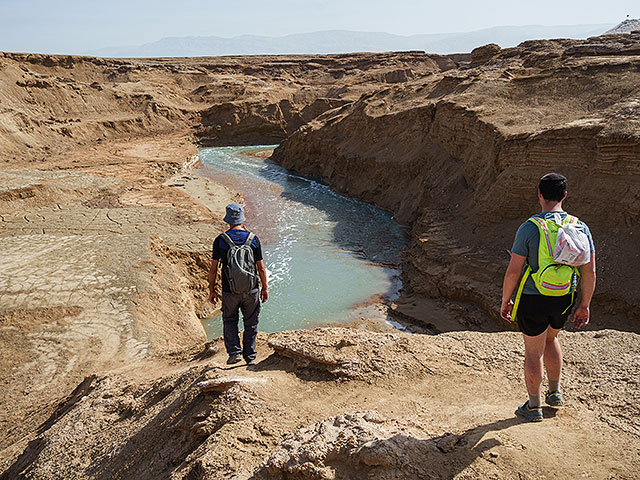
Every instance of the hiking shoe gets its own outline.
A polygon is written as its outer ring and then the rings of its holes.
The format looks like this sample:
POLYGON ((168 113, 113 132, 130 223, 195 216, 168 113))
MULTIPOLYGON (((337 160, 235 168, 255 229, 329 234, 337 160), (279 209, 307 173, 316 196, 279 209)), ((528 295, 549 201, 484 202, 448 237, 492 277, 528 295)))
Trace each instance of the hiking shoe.
POLYGON ((229 355, 229 356, 226 363, 230 365, 233 364, 235 364, 241 362, 242 358, 243 357, 239 354, 234 354, 236 355, 229 355))
POLYGON ((563 406, 564 404, 561 392, 559 391, 555 391, 553 392, 547 391, 545 395, 545 403, 550 406, 556 407, 563 406))
POLYGON ((543 420, 542 407, 529 407, 529 403, 528 401, 523 404, 519 406, 515 413, 520 416, 531 422, 539 422, 543 420))
POLYGON ((251 360, 247 360, 246 363, 248 366, 257 365, 258 362, 257 359, 249 359, 251 360))

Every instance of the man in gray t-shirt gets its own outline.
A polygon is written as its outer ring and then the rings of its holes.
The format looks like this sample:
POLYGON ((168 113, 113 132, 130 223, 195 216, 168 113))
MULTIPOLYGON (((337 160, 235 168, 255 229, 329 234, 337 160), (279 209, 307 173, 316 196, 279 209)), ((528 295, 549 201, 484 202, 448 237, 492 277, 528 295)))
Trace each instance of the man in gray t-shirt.
MULTIPOLYGON (((562 366, 562 351, 557 337, 573 308, 574 292, 577 287, 577 275, 574 275, 570 294, 560 296, 546 296, 539 292, 531 276, 526 281, 516 315, 516 319, 524 338, 525 350, 525 379, 530 399, 519 407, 515 413, 531 421, 542 421, 542 412, 540 395, 544 368, 546 368, 549 385, 545 398, 546 403, 552 406, 562 406, 563 401, 560 389, 560 378, 562 366)), ((537 226, 529 221, 525 221, 517 231, 512 250, 511 260, 504 278, 502 301, 500 312, 504 319, 512 321, 511 315, 513 308, 512 297, 518 286, 524 271, 529 265, 534 273, 539 267, 538 257, 540 234, 537 226)), ((568 214, 562 210, 562 204, 567 194, 567 181, 565 177, 556 173, 551 173, 542 177, 539 184, 538 196, 542 211, 537 217, 548 219, 555 218, 564 219, 568 214)), ((591 248, 591 259, 589 263, 579 267, 582 279, 581 284, 581 297, 573 317, 575 328, 580 328, 588 323, 590 314, 589 306, 595 287, 595 250, 591 234, 585 223, 577 223, 588 236, 591 248)))

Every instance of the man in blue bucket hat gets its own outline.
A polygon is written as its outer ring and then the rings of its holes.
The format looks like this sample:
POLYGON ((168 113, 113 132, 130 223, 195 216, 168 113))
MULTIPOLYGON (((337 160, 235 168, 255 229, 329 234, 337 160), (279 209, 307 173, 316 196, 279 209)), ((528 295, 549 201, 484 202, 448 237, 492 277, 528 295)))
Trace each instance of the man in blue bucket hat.
POLYGON ((231 204, 226 207, 224 220, 230 227, 227 231, 216 238, 213 243, 213 258, 209 274, 209 300, 213 303, 217 302, 218 296, 215 288, 218 274, 218 265, 222 264, 222 309, 224 342, 228 357, 227 364, 239 363, 243 357, 248 365, 256 365, 256 341, 258 328, 259 314, 261 307, 260 301, 264 302, 268 300, 267 278, 260 241, 257 236, 243 227, 246 220, 243 207, 239 204, 231 204), (241 346, 238 330, 239 311, 242 311, 244 332, 241 346))

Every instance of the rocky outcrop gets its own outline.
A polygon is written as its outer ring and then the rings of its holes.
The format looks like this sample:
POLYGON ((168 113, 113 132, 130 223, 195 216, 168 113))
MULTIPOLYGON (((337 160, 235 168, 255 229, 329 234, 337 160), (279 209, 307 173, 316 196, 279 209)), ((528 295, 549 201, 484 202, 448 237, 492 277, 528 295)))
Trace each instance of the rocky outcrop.
MULTIPOLYGON (((451 479, 468 467, 464 452, 469 451, 474 442, 475 432, 466 432, 460 436, 449 433, 424 439, 420 431, 400 421, 388 421, 375 412, 357 412, 343 414, 301 429, 281 444, 264 463, 255 477, 263 479, 338 480, 375 478, 383 480, 408 479, 451 479)), ((476 455, 495 459, 499 457, 496 447, 499 443, 490 440, 481 443, 477 448, 476 455)))
POLYGON ((438 451, 435 443, 423 442, 424 448, 413 448, 421 445, 420 441, 406 435, 406 431, 394 425, 385 425, 385 420, 374 412, 359 412, 340 415, 299 430, 282 444, 266 461, 260 477, 332 480, 339 478, 356 478, 367 474, 376 478, 431 478, 431 475, 419 476, 415 464, 409 461, 410 458, 423 458, 438 451), (415 471, 415 475, 410 475, 407 469, 415 471))
POLYGON ((288 168, 327 179, 338 191, 393 211, 398 221, 414 226, 406 270, 412 288, 419 293, 474 303, 496 318, 501 282, 513 235, 519 223, 538 210, 534 188, 541 174, 554 170, 567 174, 571 186, 566 208, 592 226, 598 250, 600 282, 595 299, 597 324, 640 330, 633 313, 640 304, 640 275, 628 260, 637 256, 640 218, 638 167, 640 132, 638 53, 640 35, 625 35, 578 41, 532 41, 508 50, 483 47, 472 56, 472 68, 464 68, 420 78, 361 97, 358 102, 328 111, 290 136, 275 150, 273 158, 288 168))
POLYGON ((387 376, 407 375, 408 371, 430 371, 427 359, 415 357, 412 347, 412 339, 408 337, 399 338, 392 334, 381 334, 373 337, 364 331, 336 328, 328 329, 320 327, 302 335, 298 331, 280 332, 271 335, 268 344, 278 355, 292 359, 297 368, 330 373, 334 378, 365 379, 387 376), (386 355, 381 355, 380 351, 387 351, 386 355))
POLYGON ((494 57, 499 53, 501 49, 499 45, 492 43, 479 47, 475 48, 471 53, 471 66, 477 66, 481 64, 485 63, 494 57))
POLYGON ((630 33, 640 31, 640 19, 630 19, 628 18, 622 22, 606 32, 605 31, 605 35, 630 33))

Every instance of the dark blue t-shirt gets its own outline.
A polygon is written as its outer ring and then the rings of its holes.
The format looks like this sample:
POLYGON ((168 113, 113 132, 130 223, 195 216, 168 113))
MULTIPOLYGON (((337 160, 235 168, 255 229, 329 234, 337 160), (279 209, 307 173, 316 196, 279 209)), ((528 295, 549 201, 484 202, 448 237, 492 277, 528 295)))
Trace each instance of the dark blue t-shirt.
MULTIPOLYGON (((532 222, 527 219, 519 228, 516 234, 512 248, 512 253, 526 257, 525 269, 530 264, 533 273, 537 271, 539 267, 538 257, 539 241, 540 236, 538 227, 532 222)), ((536 287, 532 277, 530 275, 526 282, 523 290, 523 294, 541 294, 536 287)), ((544 212, 534 216, 549 220, 553 218, 555 213, 559 213, 562 221, 567 217, 567 212, 544 212)), ((580 220, 576 223, 582 227, 589 239, 591 252, 595 252, 593 240, 589 229, 587 225, 580 220)), ((576 288, 578 276, 574 275, 572 286, 572 291, 576 288)))
MULTIPOLYGON (((213 259, 216 260, 221 261, 224 268, 227 261, 227 253, 230 247, 220 234, 213 242, 213 259)), ((229 229, 226 233, 233 241, 236 245, 240 245, 244 244, 248 237, 250 232, 246 230, 238 229, 229 229)), ((255 261, 257 262, 264 259, 259 238, 255 236, 251 244, 255 261)), ((230 286, 225 269, 223 268, 222 271, 222 291, 228 293, 232 292, 230 286)))

